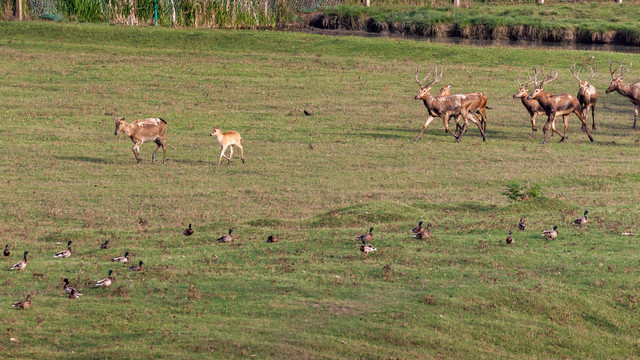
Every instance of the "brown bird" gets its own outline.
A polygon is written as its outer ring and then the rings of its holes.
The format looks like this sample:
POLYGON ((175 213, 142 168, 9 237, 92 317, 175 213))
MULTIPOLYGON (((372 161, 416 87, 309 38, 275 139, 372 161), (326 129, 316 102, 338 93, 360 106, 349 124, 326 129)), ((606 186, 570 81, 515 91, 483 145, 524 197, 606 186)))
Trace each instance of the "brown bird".
POLYGON ((510 229, 508 237, 506 239, 506 243, 509 244, 513 244, 514 242, 514 238, 512 236, 512 232, 510 229))
POLYGON ((217 239, 217 242, 224 243, 228 243, 233 241, 233 236, 231 235, 233 231, 234 230, 230 229, 229 230, 228 234, 222 236, 217 239))
POLYGON ((272 235, 271 235, 267 238, 266 242, 269 243, 275 243, 279 241, 279 240, 276 236, 272 235))
POLYGON ((431 236, 431 223, 428 223, 426 228, 419 232, 414 235, 417 239, 422 239, 424 240, 431 236))
POLYGON ((110 247, 109 240, 107 240, 102 244, 101 244, 99 248, 102 249, 109 249, 110 247))
POLYGON ((31 306, 30 296, 32 295, 28 294, 26 298, 26 300, 21 300, 16 302, 12 304, 12 306, 21 309, 26 309, 31 306))
POLYGON ((423 231, 424 229, 422 225, 423 223, 423 221, 419 221, 418 226, 414 227, 411 231, 412 231, 412 233, 416 234, 423 231))
POLYGON ((372 240, 373 238, 373 233, 372 235, 373 227, 370 227, 370 229, 368 233, 358 236, 357 239, 359 241, 367 242, 372 240))
MULTIPOLYGON (((74 298, 77 298, 81 296, 82 294, 75 288, 70 286, 69 284, 69 280, 66 278, 63 279, 64 283, 63 288, 64 292, 70 295, 71 295, 75 290, 76 294, 74 298)), ((71 296, 68 297, 72 298, 71 296)))
POLYGON ((142 271, 143 269, 143 262, 141 261, 140 260, 139 265, 134 265, 129 268, 130 271, 142 271))
POLYGON ((527 226, 527 224, 524 218, 525 217, 521 217, 520 221, 518 225, 518 228, 521 230, 525 230, 527 226))
POLYGON ((71 292, 70 292, 68 297, 71 299, 79 299, 82 294, 75 289, 76 288, 72 288, 71 292))
POLYGON ((192 235, 194 232, 194 230, 192 228, 192 224, 189 224, 189 227, 183 231, 183 235, 188 236, 192 235))
POLYGON ((362 239, 362 244, 360 248, 360 251, 364 252, 366 257, 369 253, 378 250, 370 244, 365 244, 367 243, 363 240, 362 239))
POLYGON ((588 222, 588 216, 587 218, 588 211, 585 210, 584 215, 583 217, 579 218, 574 221, 573 220, 573 224, 582 226, 588 222))
POLYGON ((8 245, 6 245, 4 250, 3 253, 4 256, 10 256, 11 252, 8 247, 8 245))

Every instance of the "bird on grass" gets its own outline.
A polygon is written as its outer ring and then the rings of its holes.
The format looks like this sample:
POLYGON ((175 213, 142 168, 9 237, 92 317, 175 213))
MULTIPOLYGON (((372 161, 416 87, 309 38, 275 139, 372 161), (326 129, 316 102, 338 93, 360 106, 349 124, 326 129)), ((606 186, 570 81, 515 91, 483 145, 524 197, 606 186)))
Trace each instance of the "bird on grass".
POLYGON ((31 306, 30 296, 32 295, 28 294, 25 300, 21 300, 16 302, 12 304, 12 306, 21 309, 26 309, 31 306))
POLYGON ((418 225, 411 230, 412 232, 412 233, 416 234, 420 232, 424 231, 424 229, 422 225, 423 223, 423 221, 419 221, 418 225))
POLYGON ((79 299, 82 294, 79 292, 74 288, 72 288, 71 292, 69 294, 68 298, 73 299, 79 299))
POLYGON ((17 270, 22 271, 27 265, 27 257, 28 251, 25 251, 24 253, 23 260, 22 260, 15 264, 9 269, 11 270, 17 270))
POLYGON ((3 253, 4 256, 10 256, 11 252, 8 247, 8 245, 6 245, 4 250, 3 253))
POLYGON ((373 233, 372 235, 373 227, 370 227, 369 232, 365 234, 358 236, 357 239, 359 241, 367 242, 372 240, 373 238, 373 233))
POLYGON ((512 236, 512 231, 510 230, 507 238, 506 239, 506 243, 509 245, 514 243, 514 238, 512 236))
POLYGON ((378 250, 370 244, 365 244, 367 243, 363 240, 362 239, 362 244, 359 250, 365 253, 365 257, 371 252, 378 250))
POLYGON ((276 236, 272 235, 271 235, 267 238, 266 242, 269 243, 275 243, 279 241, 279 240, 276 236))
POLYGON ((130 271, 142 271, 143 269, 143 262, 141 261, 140 260, 138 265, 134 265, 130 267, 129 268, 130 271))
POLYGON ((108 275, 108 277, 97 281, 96 282, 94 285, 95 286, 104 288, 108 287, 112 284, 113 280, 111 276, 112 274, 112 270, 109 270, 108 275))
POLYGON ((554 239, 558 236, 558 232, 557 230, 558 226, 554 226, 552 230, 544 230, 541 235, 549 240, 553 240, 554 239))
POLYGON ((192 224, 189 224, 188 228, 183 230, 183 235, 187 236, 191 236, 194 232, 194 230, 192 228, 192 224))
POLYGON ((518 226, 519 230, 525 230, 527 226, 527 224, 524 217, 521 217, 520 222, 519 221, 518 226))
POLYGON ((233 229, 229 229, 228 234, 222 236, 217 239, 217 242, 224 243, 228 243, 233 241, 233 236, 231 235, 233 231, 233 229))
POLYGON ((424 240, 431 236, 431 223, 428 223, 426 228, 419 232, 414 235, 415 238, 424 240))
POLYGON ((582 226, 588 222, 588 215, 587 217, 588 212, 586 209, 584 212, 584 216, 573 221, 573 224, 582 226))
POLYGON ((74 292, 78 293, 75 295, 78 297, 82 295, 76 288, 70 286, 69 284, 69 280, 66 278, 63 279, 64 283, 63 288, 64 292, 70 295, 74 292))
POLYGON ((111 259, 111 261, 116 262, 120 262, 125 263, 129 262, 128 252, 129 251, 125 252, 124 256, 115 257, 111 259))
POLYGON ((109 249, 110 247, 109 240, 107 240, 102 244, 101 244, 99 248, 102 249, 109 249))
POLYGON ((56 258, 66 258, 70 256, 71 256, 72 252, 71 249, 71 245, 72 241, 68 241, 68 248, 65 250, 55 253, 54 256, 56 258))
POLYGON ((304 115, 309 116, 312 114, 306 110, 303 110, 304 115))

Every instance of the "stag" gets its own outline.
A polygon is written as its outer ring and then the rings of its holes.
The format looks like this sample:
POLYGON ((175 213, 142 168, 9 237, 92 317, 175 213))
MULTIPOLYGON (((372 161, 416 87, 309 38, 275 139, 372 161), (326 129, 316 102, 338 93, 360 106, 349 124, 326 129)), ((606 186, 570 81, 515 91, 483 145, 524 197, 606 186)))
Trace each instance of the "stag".
MULTIPOLYGON (((545 115, 546 113, 544 109, 537 100, 533 99, 529 100, 526 98, 529 96, 528 89, 528 85, 534 82, 530 75, 528 80, 524 84, 520 82, 520 74, 518 74, 516 80, 519 87, 518 91, 513 95, 513 99, 520 98, 523 105, 528 112, 530 116, 530 120, 532 128, 531 138, 533 138, 537 129, 535 123, 536 118, 540 115, 545 115)), ((546 93, 550 95, 552 94, 546 93)))
POLYGON ((607 94, 613 91, 616 91, 620 94, 628 98, 635 106, 633 128, 636 128, 636 124, 639 110, 640 110, 640 81, 632 84, 627 84, 623 83, 623 76, 630 71, 632 67, 632 63, 624 70, 624 63, 621 63, 615 70, 612 68, 613 62, 609 60, 611 80, 611 84, 606 91, 607 94), (617 75, 614 74, 619 71, 617 75))
POLYGON ((579 91, 577 95, 577 98, 580 103, 583 112, 582 115, 587 120, 589 109, 591 109, 592 115, 592 129, 596 131, 595 118, 595 104, 597 100, 597 93, 595 87, 589 83, 597 72, 597 66, 593 65, 589 66, 590 74, 589 78, 585 81, 584 81, 579 78, 579 74, 582 69, 582 67, 576 70, 576 64, 573 64, 570 68, 571 73, 579 81, 579 91))
POLYGON ((531 95, 527 96, 527 100, 536 99, 544 109, 548 118, 546 123, 543 128, 543 132, 545 136, 542 144, 546 144, 549 136, 549 128, 551 127, 552 131, 558 134, 561 138, 560 142, 562 142, 567 138, 568 122, 568 115, 575 113, 581 121, 589 139, 593 142, 593 138, 586 124, 586 121, 582 114, 582 109, 578 100, 573 95, 567 94, 551 95, 543 90, 543 85, 556 79, 558 74, 557 71, 545 76, 543 69, 541 72, 543 78, 538 86, 537 77, 537 68, 534 68, 534 82, 536 86, 535 90, 531 95), (563 117, 564 127, 564 134, 560 134, 555 128, 555 117, 560 115, 563 117))
POLYGON ((431 71, 421 82, 418 78, 418 68, 416 68, 415 78, 420 87, 420 92, 414 98, 422 100, 429 113, 429 115, 419 135, 414 140, 419 140, 427 126, 432 122, 435 117, 439 117, 443 119, 445 127, 445 131, 453 135, 459 142, 464 132, 469 121, 475 123, 479 128, 484 141, 486 141, 486 136, 481 123, 472 116, 470 116, 470 111, 476 111, 471 108, 471 101, 464 95, 455 95, 438 97, 434 97, 430 94, 431 86, 439 81, 443 78, 443 69, 439 74, 436 66, 434 79, 425 85, 422 84, 432 75, 431 71), (449 128, 449 117, 460 115, 465 119, 465 126, 459 134, 452 132, 449 128))

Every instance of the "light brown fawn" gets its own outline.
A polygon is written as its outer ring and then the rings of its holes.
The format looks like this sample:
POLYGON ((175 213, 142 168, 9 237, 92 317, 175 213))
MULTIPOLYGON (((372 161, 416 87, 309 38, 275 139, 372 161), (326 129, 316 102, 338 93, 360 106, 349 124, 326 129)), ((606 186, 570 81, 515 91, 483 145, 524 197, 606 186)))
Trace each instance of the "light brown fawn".
POLYGON ((243 140, 238 132, 234 131, 230 131, 222 134, 220 127, 218 125, 212 132, 209 136, 216 136, 219 143, 222 149, 217 167, 221 162, 223 157, 228 160, 228 164, 232 163, 231 157, 233 156, 233 146, 237 146, 241 152, 241 159, 244 164, 243 148, 242 144, 243 140), (225 154, 227 148, 230 148, 230 154, 228 158, 225 154))

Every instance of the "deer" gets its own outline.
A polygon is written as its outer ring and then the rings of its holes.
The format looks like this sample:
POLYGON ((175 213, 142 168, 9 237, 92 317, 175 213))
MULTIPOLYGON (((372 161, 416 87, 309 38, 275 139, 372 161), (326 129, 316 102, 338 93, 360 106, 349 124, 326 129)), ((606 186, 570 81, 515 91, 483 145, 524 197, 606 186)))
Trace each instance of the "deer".
POLYGON ((222 149, 217 167, 218 165, 219 167, 224 156, 228 161, 228 165, 232 163, 231 157, 233 156, 233 146, 237 146, 241 152, 241 159, 244 164, 243 148, 242 144, 243 140, 238 132, 232 131, 222 133, 219 125, 211 132, 210 136, 216 136, 219 143, 222 149), (230 154, 228 158, 225 154, 227 148, 230 148, 230 154))
POLYGON ((485 142, 486 136, 481 123, 469 114, 471 107, 471 101, 464 95, 454 95, 439 97, 434 97, 430 94, 431 86, 439 81, 443 78, 443 69, 439 74, 436 66, 434 79, 425 85, 422 84, 430 77, 433 72, 430 72, 421 82, 418 78, 418 68, 416 68, 415 78, 420 88, 419 94, 415 96, 415 100, 422 100, 429 113, 429 115, 419 135, 413 141, 419 140, 427 126, 432 122, 435 117, 439 117, 443 119, 445 127, 445 131, 449 133, 459 141, 464 133, 469 120, 477 125, 485 142), (461 114, 465 120, 465 125, 459 135, 453 132, 449 128, 449 117, 461 114))
POLYGON ((624 69, 624 63, 621 63, 615 70, 612 68, 613 62, 609 59, 610 73, 612 79, 610 85, 606 91, 607 94, 613 91, 616 91, 620 94, 626 97, 635 105, 634 116, 634 120, 632 128, 636 128, 637 119, 640 108, 640 81, 632 84, 625 84, 623 81, 623 76, 629 72, 632 67, 632 61, 626 69, 624 69), (617 75, 615 73, 619 71, 617 75))
POLYGON ((537 75, 537 68, 534 68, 534 82, 536 87, 533 93, 527 96, 527 100, 536 99, 544 109, 548 118, 546 123, 543 128, 543 132, 545 136, 542 144, 546 144, 549 136, 549 128, 551 127, 552 131, 558 134, 562 139, 558 142, 563 142, 567 139, 568 121, 568 115, 575 113, 581 121, 587 135, 591 142, 594 141, 586 124, 586 121, 582 114, 582 109, 578 100, 572 95, 568 94, 550 95, 543 90, 543 85, 556 79, 558 75, 557 70, 548 75, 544 75, 544 68, 541 72, 543 78, 538 86, 537 75), (560 134, 555 128, 555 116, 563 116, 564 128, 564 134, 560 134))
POLYGON ((157 146, 152 156, 152 162, 155 162, 156 158, 156 154, 159 148, 163 147, 163 159, 162 164, 164 165, 166 161, 166 139, 165 135, 167 123, 166 121, 160 118, 149 118, 142 120, 138 120, 130 124, 126 122, 124 117, 119 117, 115 119, 116 126, 114 134, 116 136, 122 131, 131 139, 134 144, 132 149, 138 165, 142 160, 140 154, 139 147, 145 142, 151 141, 155 142, 157 146))
MULTIPOLYGON (((472 99, 471 109, 475 109, 475 115, 483 125, 483 129, 486 134, 486 109, 492 109, 486 105, 488 100, 487 96, 480 92, 472 92, 474 93, 460 94, 472 99)), ((450 83, 442 87, 438 96, 439 97, 452 95, 450 90, 453 85, 450 83)), ((459 132, 462 128, 460 121, 462 117, 461 115, 458 115, 456 122, 456 131, 459 132)))
MULTIPOLYGON (((535 122, 536 118, 541 115, 545 115, 546 113, 543 107, 539 103, 536 99, 526 100, 529 95, 528 90, 529 85, 534 82, 530 75, 528 80, 524 84, 520 82, 520 74, 517 75, 516 81, 519 87, 518 91, 513 95, 513 99, 520 98, 523 105, 528 112, 530 116, 530 120, 532 128, 532 132, 530 137, 533 138, 537 130, 535 122)), ((546 94, 551 95, 550 92, 546 94)))
POLYGON ((595 106, 597 99, 597 93, 595 87, 589 83, 597 73, 597 65, 589 65, 590 75, 589 77, 585 82, 579 78, 579 74, 582 69, 582 66, 576 70, 576 64, 573 64, 570 68, 571 74, 579 81, 579 90, 577 96, 576 96, 581 105, 584 119, 588 118, 589 109, 591 109, 592 115, 592 130, 596 130, 595 119, 595 106))

